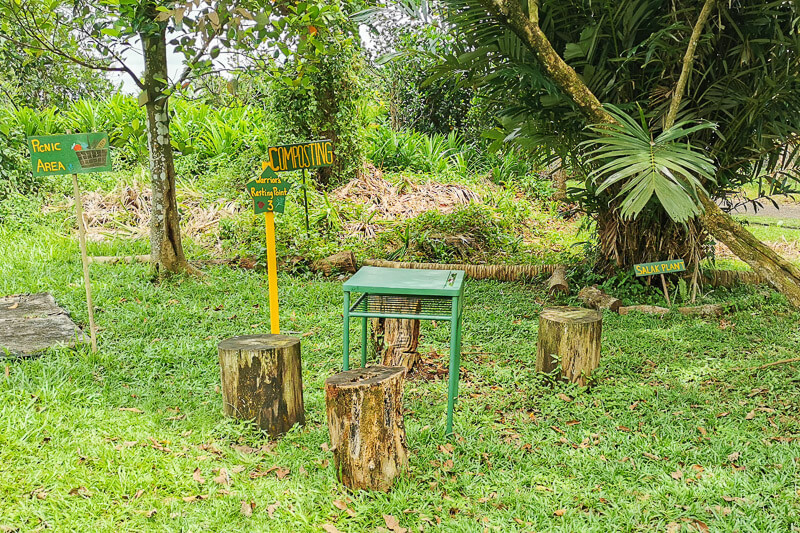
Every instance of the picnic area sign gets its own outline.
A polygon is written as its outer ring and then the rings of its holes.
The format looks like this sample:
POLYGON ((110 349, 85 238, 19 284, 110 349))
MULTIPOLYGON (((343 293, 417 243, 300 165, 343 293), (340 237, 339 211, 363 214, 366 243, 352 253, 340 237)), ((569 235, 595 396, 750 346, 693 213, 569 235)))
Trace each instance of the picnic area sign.
POLYGON ((28 137, 28 146, 31 156, 31 163, 34 176, 40 176, 97 172, 107 172, 112 171, 108 137, 106 133, 86 133, 28 137))
POLYGON ((86 230, 84 225, 81 195, 77 173, 107 172, 112 170, 108 136, 105 132, 85 133, 27 137, 30 154, 33 176, 41 176, 71 174, 73 179, 76 215, 87 303, 92 351, 97 353, 97 343, 86 242, 86 230))
POLYGON ((639 264, 634 265, 635 275, 638 277, 665 274, 678 272, 687 270, 683 259, 658 262, 639 264))
POLYGON ((331 140, 318 140, 300 143, 270 147, 267 152, 268 158, 267 164, 273 171, 278 172, 328 167, 333 164, 333 146, 331 140))

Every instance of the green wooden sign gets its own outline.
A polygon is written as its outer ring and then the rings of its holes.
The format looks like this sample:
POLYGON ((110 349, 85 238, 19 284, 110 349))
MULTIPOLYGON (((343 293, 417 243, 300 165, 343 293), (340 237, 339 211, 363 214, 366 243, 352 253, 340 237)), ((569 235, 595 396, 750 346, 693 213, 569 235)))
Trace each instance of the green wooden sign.
POLYGON ((254 204, 254 214, 260 214, 266 212, 272 212, 283 213, 285 205, 285 199, 292 185, 289 181, 281 178, 271 168, 266 167, 260 176, 246 185, 248 193, 253 200, 254 204))
POLYGON ((99 172, 112 171, 108 137, 104 132, 91 133, 28 137, 28 145, 31 156, 32 169, 34 176, 99 172))
POLYGON ((331 140, 319 140, 287 145, 276 146, 268 148, 268 158, 267 165, 276 172, 290 171, 304 169, 327 167, 331 166, 333 162, 333 146, 331 140))
POLYGON ((641 264, 638 264, 634 266, 636 276, 638 277, 662 274, 672 273, 686 270, 685 264, 683 259, 665 261, 641 264))

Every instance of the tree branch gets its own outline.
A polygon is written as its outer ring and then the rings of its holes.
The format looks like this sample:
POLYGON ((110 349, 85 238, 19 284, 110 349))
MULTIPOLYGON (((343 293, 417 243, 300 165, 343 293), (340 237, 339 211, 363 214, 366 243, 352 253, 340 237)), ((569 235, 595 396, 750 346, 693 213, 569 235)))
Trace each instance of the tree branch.
POLYGON ((688 82, 688 78, 693 66, 696 48, 703 29, 716 3, 716 0, 706 0, 695 24, 684 56, 682 69, 677 83, 673 91, 673 95, 668 113, 665 119, 663 129, 665 130, 669 128, 674 124, 682 98, 688 82))
POLYGON ((477 0, 485 9, 502 24, 510 28, 526 45, 536 56, 546 73, 582 111, 590 120, 596 123, 615 123, 613 117, 603 109, 602 105, 577 74, 558 54, 539 26, 537 5, 533 0, 529 0, 529 5, 532 3, 530 16, 522 11, 521 3, 517 0, 477 0))

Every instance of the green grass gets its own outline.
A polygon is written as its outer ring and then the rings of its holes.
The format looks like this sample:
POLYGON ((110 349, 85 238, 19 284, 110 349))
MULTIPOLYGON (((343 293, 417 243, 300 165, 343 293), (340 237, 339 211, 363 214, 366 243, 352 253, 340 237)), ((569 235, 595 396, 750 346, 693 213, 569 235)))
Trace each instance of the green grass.
MULTIPOLYGON (((797 362, 758 370, 740 370, 800 353, 800 315, 773 292, 756 287, 715 297, 737 302, 731 314, 707 321, 679 316, 605 315, 601 369, 591 391, 564 385, 548 387, 534 371, 537 315, 546 301, 540 284, 467 283, 463 367, 452 451, 444 445, 445 382, 408 381, 404 396, 411 466, 390 493, 349 493, 336 482, 325 422, 323 381, 341 367, 341 285, 337 282, 280 276, 282 328, 309 334, 302 341, 307 424, 274 443, 251 426, 222 416, 216 344, 225 337, 267 331, 266 282, 260 273, 222 268, 209 269, 207 280, 175 278, 154 285, 145 265, 92 265, 101 351, 54 349, 37 358, 0 360, 0 530, 109 531, 318 531, 329 522, 343 532, 370 531, 385 525, 382 514, 395 516, 405 528, 446 531, 664 531, 675 522, 687 531, 703 522, 712 531, 800 531, 800 392, 797 362), (270 452, 243 454, 231 446, 275 444, 270 452), (287 477, 248 475, 274 466, 290 469, 287 477), (219 467, 233 473, 231 487, 213 480, 219 467), (350 498, 352 517, 332 504, 350 498), (256 503, 251 518, 241 514, 242 501, 256 503), (197 467, 206 483, 192 480, 197 467)), ((86 322, 78 249, 73 240, 41 227, 22 232, 0 230, 0 294, 50 290, 81 324, 86 322)), ((445 361, 447 327, 423 326, 422 350, 425 357, 445 361)), ((89 245, 92 254, 125 253, 132 244, 89 245)))

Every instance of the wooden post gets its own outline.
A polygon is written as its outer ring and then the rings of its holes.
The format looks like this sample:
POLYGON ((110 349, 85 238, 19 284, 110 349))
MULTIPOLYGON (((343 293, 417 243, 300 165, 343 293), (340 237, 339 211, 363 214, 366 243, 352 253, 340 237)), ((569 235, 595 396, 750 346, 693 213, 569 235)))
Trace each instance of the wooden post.
POLYGON ((277 271, 276 249, 274 219, 274 212, 269 211, 264 213, 265 217, 266 246, 267 250, 268 285, 269 297, 270 323, 271 333, 275 335, 280 334, 279 321, 279 307, 278 294, 277 271))
POLYGON ((77 174, 72 174, 74 190, 78 230, 84 282, 86 294, 90 330, 91 346, 93 354, 97 352, 97 348, 96 327, 94 319, 94 313, 88 262, 86 242, 86 235, 83 216, 81 193, 77 177, 77 174))
POLYGON ((300 339, 282 335, 246 335, 223 340, 218 346, 222 382, 223 406, 225 414, 235 418, 253 420, 273 438, 285 433, 295 425, 305 423, 303 399, 300 339))
POLYGON ((666 283, 665 278, 663 274, 660 274, 660 278, 661 280, 662 286, 667 304, 671 306, 671 303, 666 283))
POLYGON ((536 371, 549 373, 559 368, 562 379, 585 386, 592 371, 599 365, 601 345, 602 321, 602 313, 598 311, 574 307, 555 307, 544 309, 540 315, 537 348, 536 371))
POLYGON ((402 394, 405 369, 401 367, 372 366, 342 372, 327 379, 325 383, 327 418, 338 480, 351 490, 373 490, 388 491, 394 479, 409 464, 405 431, 403 423, 402 394))

